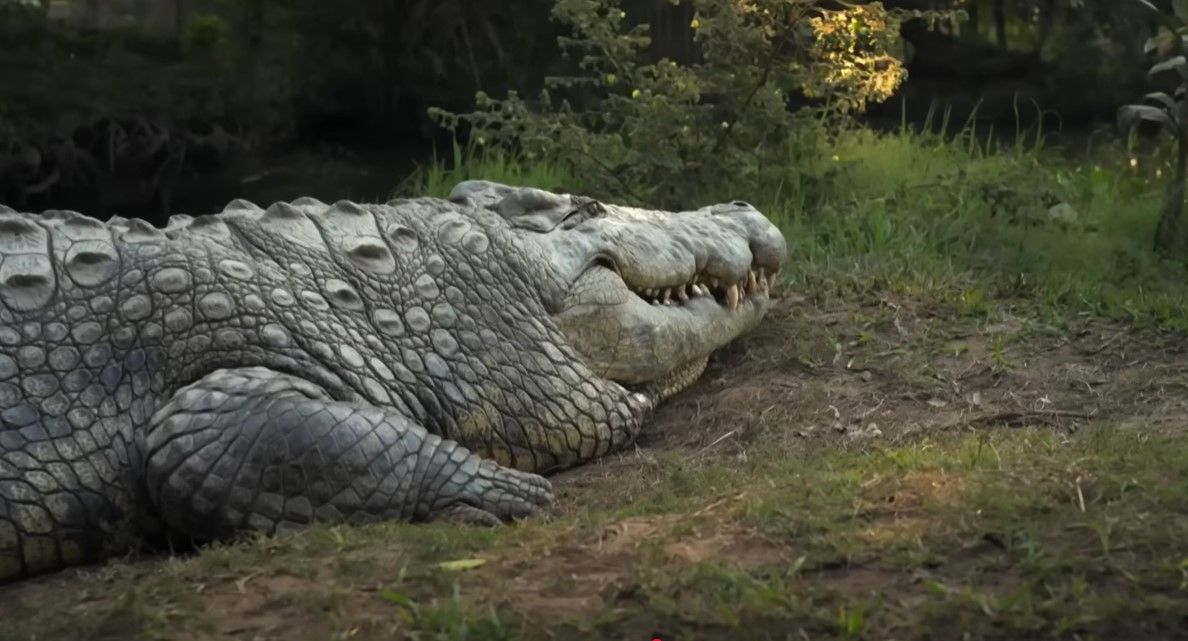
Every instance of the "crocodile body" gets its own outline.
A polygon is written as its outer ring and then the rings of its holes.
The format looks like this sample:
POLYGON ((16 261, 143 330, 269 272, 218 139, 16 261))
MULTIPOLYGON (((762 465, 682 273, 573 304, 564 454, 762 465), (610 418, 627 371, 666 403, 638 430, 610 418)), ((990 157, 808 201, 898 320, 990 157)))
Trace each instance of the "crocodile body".
POLYGON ((175 216, 165 230, 123 218, 103 223, 73 212, 19 213, 0 207, 0 582, 100 559, 166 532, 202 541, 228 538, 244 531, 275 532, 321 522, 452 519, 493 524, 532 515, 553 500, 545 474, 605 455, 632 442, 655 404, 697 376, 710 352, 757 323, 767 305, 768 279, 784 261, 784 240, 759 213, 742 202, 678 214, 617 207, 574 196, 474 182, 460 184, 449 199, 422 198, 370 204, 303 199, 262 209, 241 200, 208 217, 175 216))

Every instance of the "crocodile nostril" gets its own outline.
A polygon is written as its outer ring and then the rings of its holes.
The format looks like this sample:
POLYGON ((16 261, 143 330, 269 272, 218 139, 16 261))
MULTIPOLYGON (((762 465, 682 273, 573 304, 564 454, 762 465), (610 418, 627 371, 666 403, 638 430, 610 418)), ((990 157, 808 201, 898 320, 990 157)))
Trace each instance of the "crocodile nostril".
POLYGON ((736 200, 731 203, 732 205, 740 207, 748 207, 748 208, 752 207, 749 203, 740 200, 736 200))

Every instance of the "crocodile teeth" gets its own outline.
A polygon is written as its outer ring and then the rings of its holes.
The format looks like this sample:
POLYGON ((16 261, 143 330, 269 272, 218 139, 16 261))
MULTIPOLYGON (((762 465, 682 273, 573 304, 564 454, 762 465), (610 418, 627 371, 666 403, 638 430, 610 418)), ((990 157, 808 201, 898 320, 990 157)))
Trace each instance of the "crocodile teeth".
POLYGON ((723 284, 719 278, 695 274, 688 283, 668 287, 650 288, 642 288, 635 290, 638 295, 651 305, 664 306, 681 306, 693 297, 704 296, 715 297, 731 311, 736 310, 743 298, 761 291, 767 292, 775 283, 775 272, 769 276, 763 266, 747 271, 745 276, 740 280, 727 286, 723 284))

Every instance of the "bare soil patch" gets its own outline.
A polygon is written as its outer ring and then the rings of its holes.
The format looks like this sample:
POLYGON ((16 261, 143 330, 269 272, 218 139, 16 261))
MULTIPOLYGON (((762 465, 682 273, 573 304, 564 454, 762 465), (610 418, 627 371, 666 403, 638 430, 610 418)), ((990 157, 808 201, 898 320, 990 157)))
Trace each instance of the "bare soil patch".
POLYGON ((909 300, 836 301, 820 305, 791 294, 778 301, 761 327, 715 356, 701 380, 662 408, 639 442, 642 449, 683 450, 694 456, 745 456, 749 445, 765 434, 813 444, 870 440, 894 443, 932 432, 1042 424, 1071 432, 1091 421, 1116 421, 1181 431, 1188 422, 1188 340, 1177 334, 1145 330, 1099 319, 1077 319, 1074 327, 1054 328, 1040 321, 1007 315, 995 320, 957 317, 909 300))

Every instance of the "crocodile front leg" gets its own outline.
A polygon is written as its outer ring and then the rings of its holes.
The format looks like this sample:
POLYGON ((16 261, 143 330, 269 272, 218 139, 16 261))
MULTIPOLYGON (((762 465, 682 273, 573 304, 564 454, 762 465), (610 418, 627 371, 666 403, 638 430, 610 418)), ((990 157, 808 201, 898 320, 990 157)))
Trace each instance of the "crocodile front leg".
POLYGON ((394 410, 333 400, 324 390, 308 381, 264 368, 219 370, 180 390, 153 416, 145 443, 147 492, 162 520, 180 532, 200 540, 224 539, 246 529, 270 533, 319 521, 331 523, 452 518, 496 523, 531 515, 552 500, 551 485, 542 477, 506 468, 475 455, 453 441, 441 439, 394 410))

